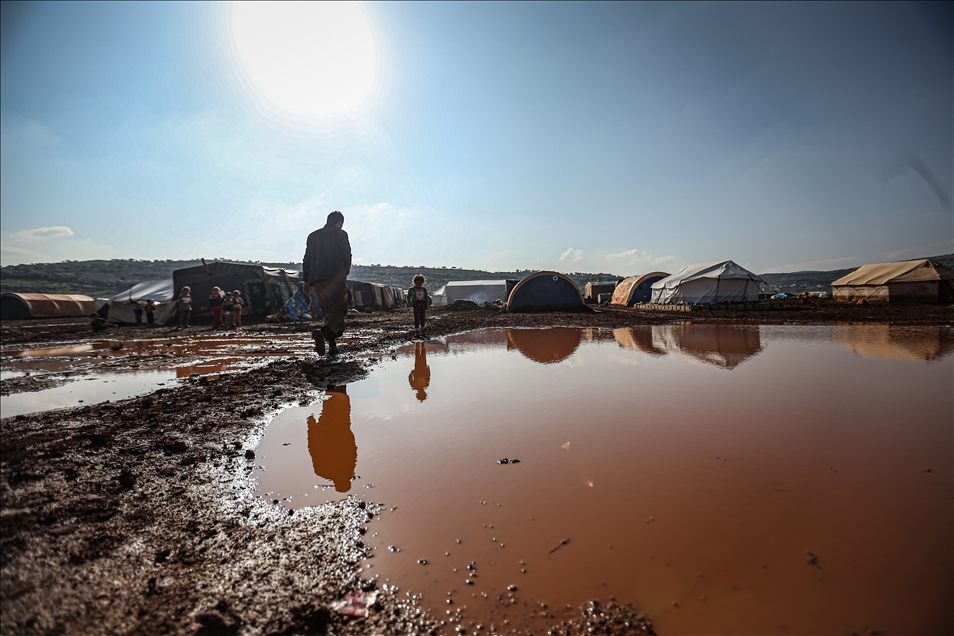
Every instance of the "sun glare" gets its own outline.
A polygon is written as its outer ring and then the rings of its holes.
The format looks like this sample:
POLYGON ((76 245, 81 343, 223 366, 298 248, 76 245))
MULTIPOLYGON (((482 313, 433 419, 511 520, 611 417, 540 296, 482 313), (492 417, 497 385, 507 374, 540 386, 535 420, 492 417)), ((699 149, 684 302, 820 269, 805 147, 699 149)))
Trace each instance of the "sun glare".
POLYGON ((308 119, 322 120, 346 115, 360 108, 372 95, 376 78, 376 51, 374 38, 363 10, 357 3, 343 2, 236 2, 231 7, 231 26, 235 52, 247 78, 268 102, 287 114, 308 119))

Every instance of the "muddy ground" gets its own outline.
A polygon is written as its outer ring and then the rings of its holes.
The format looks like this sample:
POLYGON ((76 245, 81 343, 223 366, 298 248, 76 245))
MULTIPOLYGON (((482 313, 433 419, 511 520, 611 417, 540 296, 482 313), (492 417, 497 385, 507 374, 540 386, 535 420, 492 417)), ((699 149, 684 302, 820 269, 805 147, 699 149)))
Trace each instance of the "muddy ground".
MULTIPOLYGON (((3 634, 184 633, 209 634, 315 634, 477 633, 467 616, 431 616, 419 606, 413 590, 399 590, 361 580, 356 564, 367 552, 361 538, 383 503, 355 496, 338 503, 293 511, 254 497, 251 473, 255 446, 271 416, 287 406, 312 403, 329 386, 354 381, 370 371, 381 356, 412 339, 410 310, 350 315, 348 332, 354 336, 336 359, 320 359, 314 354, 278 357, 251 371, 196 378, 134 399, 3 419, 0 459, 0 630, 3 634), (335 604, 351 592, 375 590, 378 596, 366 618, 338 614, 335 604)), ((431 312, 431 337, 486 327, 580 326, 614 328, 688 320, 770 323, 888 322, 903 324, 952 324, 954 308, 923 306, 846 306, 824 301, 794 302, 782 311, 667 313, 608 308, 582 313, 512 314, 490 310, 431 312)), ((81 342, 93 338, 87 321, 77 319, 0 323, 3 352, 81 342)), ((627 605, 587 603, 574 620, 553 626, 551 633, 574 634, 653 633, 651 621, 627 605)), ((122 327, 96 336, 127 339, 171 336, 169 328, 122 327)), ((257 336, 302 331, 294 324, 256 324, 242 329, 257 336)), ((4 385, 14 391, 33 389, 29 378, 4 385)), ((506 625, 483 626, 482 633, 507 631, 506 625)), ((208 331, 201 325, 178 335, 208 331)))

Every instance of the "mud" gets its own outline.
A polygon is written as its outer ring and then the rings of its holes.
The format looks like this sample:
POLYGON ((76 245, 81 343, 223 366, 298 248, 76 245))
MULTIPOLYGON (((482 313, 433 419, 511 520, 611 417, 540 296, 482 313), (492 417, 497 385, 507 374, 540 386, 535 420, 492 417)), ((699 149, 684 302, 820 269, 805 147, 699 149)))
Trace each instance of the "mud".
MULTIPOLYGON (((357 564, 368 553, 361 537, 378 503, 353 497, 334 503, 294 511, 254 498, 247 453, 253 450, 268 419, 284 407, 315 402, 321 390, 360 379, 385 354, 412 339, 410 310, 352 315, 340 358, 320 361, 313 354, 281 356, 245 372, 208 375, 129 400, 2 419, 0 463, 0 602, 0 632, 5 634, 78 633, 217 633, 278 634, 321 633, 350 634, 468 632, 478 627, 462 624, 442 626, 421 608, 412 591, 381 586, 374 605, 366 618, 350 618, 331 610, 333 604, 363 586, 357 564)), ((683 321, 687 316, 602 307, 593 313, 515 315, 488 310, 430 313, 429 334, 444 335, 485 327, 536 326, 626 327, 683 321)), ((756 322, 834 322, 951 323, 954 313, 950 307, 848 307, 809 303, 774 312, 721 313, 717 319, 756 322)), ((577 614, 553 622, 553 633, 576 634, 654 633, 651 623, 635 608, 613 604, 585 604, 577 614)), ((0 327, 5 365, 13 348, 66 345, 93 340, 87 321, 67 320, 4 322, 0 327)), ((306 338, 307 326, 262 324, 243 327, 242 334, 266 337, 293 334, 306 338)), ((124 327, 95 336, 122 339, 170 337, 167 328, 124 327)), ((55 378, 38 375, 3 379, 4 386, 24 390, 55 378)), ((115 365, 133 367, 136 359, 116 357, 115 365)))

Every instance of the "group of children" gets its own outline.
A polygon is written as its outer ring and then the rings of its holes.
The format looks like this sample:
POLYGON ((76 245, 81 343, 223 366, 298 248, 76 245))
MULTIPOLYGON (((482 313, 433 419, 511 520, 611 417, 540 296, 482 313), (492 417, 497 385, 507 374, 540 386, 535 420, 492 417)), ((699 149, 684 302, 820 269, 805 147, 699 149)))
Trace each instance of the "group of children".
MULTIPOLYGON (((216 285, 209 297, 209 303, 214 319, 213 330, 221 327, 230 328, 236 328, 241 326, 241 318, 244 302, 241 297, 241 293, 238 289, 231 292, 225 292, 216 285)), ((189 327, 193 303, 190 286, 184 286, 177 299, 179 319, 179 328, 189 327)))
POLYGON ((142 325, 143 313, 146 317, 148 326, 153 327, 154 325, 154 316, 157 306, 155 302, 151 299, 144 302, 138 302, 134 310, 135 317, 137 325, 142 325))

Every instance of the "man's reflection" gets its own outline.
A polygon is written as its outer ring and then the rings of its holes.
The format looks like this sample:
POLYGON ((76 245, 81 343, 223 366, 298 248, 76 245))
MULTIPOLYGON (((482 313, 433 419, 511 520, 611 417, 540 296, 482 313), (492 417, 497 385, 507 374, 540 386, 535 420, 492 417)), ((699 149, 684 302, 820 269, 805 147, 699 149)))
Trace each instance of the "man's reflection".
POLYGON ((347 385, 328 388, 328 398, 324 403, 317 423, 313 415, 308 417, 308 446, 315 474, 333 482, 337 492, 348 492, 351 487, 351 480, 355 472, 357 453, 355 438, 351 430, 351 414, 350 399, 346 391, 347 385))
POLYGON ((415 345, 415 365, 408 378, 411 387, 416 390, 416 398, 421 402, 427 399, 426 389, 429 385, 430 377, 430 370, 426 360, 426 350, 424 342, 417 342, 415 345))

